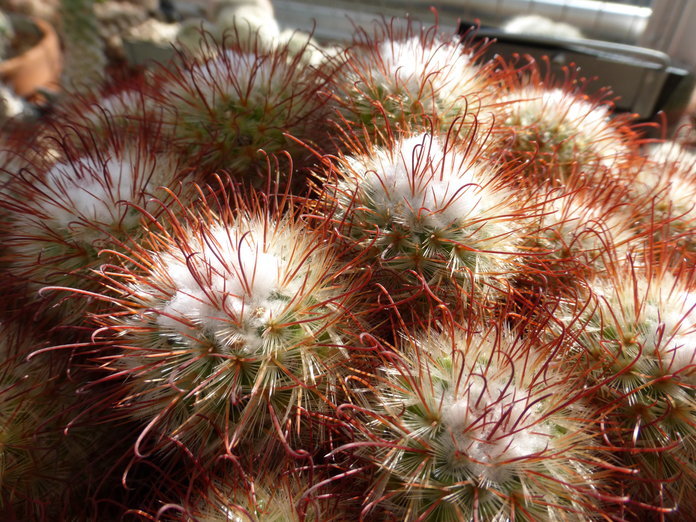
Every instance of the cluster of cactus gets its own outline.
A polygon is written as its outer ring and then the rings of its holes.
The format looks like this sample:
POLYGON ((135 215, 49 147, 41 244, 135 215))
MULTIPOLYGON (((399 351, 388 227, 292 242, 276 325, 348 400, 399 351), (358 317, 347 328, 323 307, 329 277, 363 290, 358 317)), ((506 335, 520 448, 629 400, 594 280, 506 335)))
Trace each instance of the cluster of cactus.
POLYGON ((0 163, 0 267, 0 512, 4 519, 281 520, 688 520, 696 507, 696 247, 696 155, 674 143, 648 139, 630 116, 615 114, 609 101, 583 94, 583 82, 550 80, 538 64, 483 60, 483 48, 430 27, 382 23, 339 52, 333 48, 318 60, 316 43, 261 45, 251 37, 206 44, 206 53, 157 68, 138 82, 69 99, 39 123, 33 138, 8 136, 0 163))

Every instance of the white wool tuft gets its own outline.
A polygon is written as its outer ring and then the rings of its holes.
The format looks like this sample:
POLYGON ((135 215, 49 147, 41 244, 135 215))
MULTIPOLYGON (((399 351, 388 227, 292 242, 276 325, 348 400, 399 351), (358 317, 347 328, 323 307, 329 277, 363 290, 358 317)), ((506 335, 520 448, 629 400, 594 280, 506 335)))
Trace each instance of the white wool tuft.
POLYGON ((462 47, 457 39, 446 41, 436 41, 426 45, 417 36, 406 40, 388 40, 379 44, 379 66, 371 68, 372 81, 390 90, 397 86, 406 90, 413 98, 417 97, 422 89, 448 104, 453 103, 464 95, 481 90, 480 70, 471 60, 471 56, 462 51, 462 47))
POLYGON ((253 224, 247 229, 230 229, 219 226, 211 229, 200 243, 200 251, 188 257, 188 265, 183 258, 171 255, 163 256, 160 263, 162 272, 167 275, 176 291, 161 309, 162 314, 158 320, 160 326, 172 332, 195 338, 195 335, 185 323, 189 320, 198 329, 215 338, 223 345, 235 345, 235 349, 241 349, 250 353, 261 348, 263 331, 269 323, 283 314, 289 301, 301 290, 301 285, 307 271, 317 267, 308 266, 294 274, 294 278, 287 277, 291 260, 287 259, 285 243, 270 241, 263 244, 264 232, 261 225, 253 224))
POLYGON ((504 478, 506 472, 498 467, 508 461, 531 457, 544 451, 549 443, 548 428, 538 421, 534 412, 525 409, 526 396, 513 386, 506 382, 489 382, 484 386, 477 382, 472 384, 465 393, 451 398, 449 404, 443 408, 442 421, 447 430, 445 437, 453 442, 455 450, 466 455, 471 462, 467 465, 476 476, 483 476, 489 480, 498 481, 504 478))
POLYGON ((371 157, 349 158, 351 170, 363 176, 358 182, 358 189, 363 196, 369 198, 372 206, 379 212, 389 215, 393 221, 412 225, 418 221, 425 226, 434 228, 445 227, 466 219, 473 214, 497 205, 499 200, 482 187, 490 179, 478 166, 468 164, 461 155, 453 151, 445 152, 442 144, 438 138, 424 134, 403 140, 395 151, 379 151, 371 157))

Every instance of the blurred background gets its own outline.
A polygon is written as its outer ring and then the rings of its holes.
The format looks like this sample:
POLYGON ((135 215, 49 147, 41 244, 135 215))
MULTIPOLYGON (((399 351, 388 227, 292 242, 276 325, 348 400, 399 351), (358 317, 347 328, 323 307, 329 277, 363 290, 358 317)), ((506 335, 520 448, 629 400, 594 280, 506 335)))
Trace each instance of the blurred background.
MULTIPOLYGON (((201 28, 219 36, 237 20, 242 19, 270 34, 297 30, 312 34, 317 42, 326 45, 351 42, 356 25, 366 26, 379 17, 396 18, 396 23, 407 18, 429 24, 437 20, 443 31, 492 40, 487 55, 522 56, 528 59, 547 60, 551 70, 560 75, 569 66, 590 80, 590 90, 609 85, 619 110, 635 113, 643 120, 652 120, 661 111, 673 129, 685 118, 693 117, 696 51, 696 2, 688 0, 618 0, 611 2, 592 0, 373 0, 71 0, 0 0, 0 8, 5 13, 20 13, 45 20, 55 27, 61 40, 67 67, 73 54, 78 55, 83 51, 66 49, 66 5, 71 4, 72 26, 95 24, 112 74, 122 75, 147 65, 147 61, 166 61, 174 56, 173 48, 180 42, 196 47, 195 35, 201 28), (75 19, 75 12, 84 12, 83 20, 75 19)), ((77 55, 72 62, 90 60, 77 55)), ((0 80, 4 81, 0 63, 0 80)), ((25 89, 18 95, 28 96, 25 89)))

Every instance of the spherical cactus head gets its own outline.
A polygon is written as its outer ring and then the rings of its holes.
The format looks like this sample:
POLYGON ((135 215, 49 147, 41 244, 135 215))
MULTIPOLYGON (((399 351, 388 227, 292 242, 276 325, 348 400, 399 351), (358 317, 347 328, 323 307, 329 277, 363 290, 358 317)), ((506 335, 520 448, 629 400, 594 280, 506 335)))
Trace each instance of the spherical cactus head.
POLYGON ((570 74, 563 83, 542 76, 541 69, 533 64, 507 76, 507 85, 497 107, 499 115, 498 121, 501 131, 506 128, 510 133, 510 141, 501 152, 525 164, 524 174, 539 180, 562 184, 572 177, 599 178, 605 175, 604 169, 620 165, 633 150, 635 134, 630 127, 630 116, 613 114, 613 106, 602 91, 592 96, 585 94, 587 86, 576 78, 577 72, 570 74))
POLYGON ((599 497, 608 490, 601 480, 603 472, 596 464, 602 459, 594 450, 592 411, 575 389, 581 381, 554 361, 552 354, 562 349, 563 337, 544 345, 528 333, 508 331, 504 326, 469 329, 473 322, 465 326, 454 326, 417 332, 402 332, 402 341, 388 357, 379 373, 368 415, 355 425, 363 437, 358 444, 346 444, 346 450, 355 448, 379 469, 377 479, 365 506, 367 512, 382 505, 408 519, 433 520, 491 520, 518 517, 528 520, 584 515, 589 516, 600 504, 599 497))
POLYGON ((373 32, 359 30, 354 43, 346 52, 346 63, 334 77, 336 103, 344 125, 355 130, 364 130, 373 139, 382 139, 385 127, 391 127, 396 131, 415 131, 433 126, 446 130, 456 118, 462 119, 461 125, 467 127, 479 120, 491 121, 490 106, 493 102, 493 80, 492 64, 479 64, 483 49, 480 45, 463 44, 459 39, 440 32, 438 26, 424 27, 409 21, 405 26, 396 20, 375 25, 373 32))
MULTIPOLYGON (((124 312, 103 317, 105 327, 115 335, 113 342, 122 349, 113 357, 114 371, 128 376, 129 392, 119 407, 129 416, 142 420, 146 427, 141 438, 164 444, 171 439, 180 440, 195 452, 246 442, 255 445, 286 436, 288 427, 293 426, 288 437, 303 439, 312 413, 329 411, 340 390, 336 383, 347 356, 342 332, 351 328, 353 319, 345 304, 352 292, 350 281, 341 281, 328 235, 303 225, 298 208, 285 213, 260 204, 230 210, 225 204, 218 215, 202 202, 185 218, 175 222, 171 233, 153 232, 142 249, 133 252, 135 271, 126 267, 105 275, 109 286, 117 288, 120 295, 113 300, 124 312)), ((306 440, 322 440, 322 422, 314 423, 306 440)))
POLYGON ((637 504, 660 510, 673 508, 688 499, 696 481, 694 427, 696 416, 693 410, 696 354, 696 299, 693 270, 684 264, 675 276, 669 269, 670 261, 628 260, 615 267, 611 277, 595 280, 591 287, 597 296, 597 307, 589 313, 581 340, 581 354, 592 371, 588 375, 590 384, 597 386, 595 401, 609 405, 606 411, 607 439, 625 466, 637 469, 637 475, 626 478, 625 487, 637 504))
POLYGON ((534 211, 496 179, 498 170, 505 167, 482 160, 486 146, 485 137, 473 132, 463 140, 450 134, 420 134, 395 138, 386 146, 353 147, 353 151, 341 156, 331 172, 318 199, 331 203, 330 219, 337 223, 345 242, 366 263, 371 264, 381 284, 399 299, 422 291, 425 286, 448 295, 452 293, 486 294, 507 289, 507 281, 516 271, 524 256, 520 246, 528 219, 534 211))
MULTIPOLYGON (((69 287, 92 291, 98 287, 93 271, 117 252, 127 250, 129 243, 136 241, 144 234, 143 221, 145 215, 160 216, 178 195, 185 199, 185 191, 179 184, 182 168, 175 157, 160 150, 156 136, 121 134, 113 133, 107 139, 95 138, 90 147, 74 147, 71 136, 61 143, 60 158, 48 166, 26 169, 15 174, 13 194, 3 203, 9 208, 9 225, 6 235, 8 251, 8 269, 13 275, 30 281, 34 288, 33 294, 48 286, 69 287), (151 199, 158 194, 163 198, 159 204, 151 199)), ((51 299, 65 296, 47 292, 41 295, 51 299)), ((90 142, 91 135, 82 135, 83 144, 90 142)), ((67 314, 80 311, 67 306, 65 310, 67 314)))
POLYGON ((696 240, 694 240, 696 229, 696 206, 693 201, 696 196, 696 154, 675 142, 666 141, 648 147, 645 156, 631 169, 626 169, 634 174, 630 179, 630 193, 627 199, 629 207, 633 210, 638 227, 644 234, 652 237, 655 242, 665 244, 667 248, 678 248, 690 261, 696 259, 696 240))

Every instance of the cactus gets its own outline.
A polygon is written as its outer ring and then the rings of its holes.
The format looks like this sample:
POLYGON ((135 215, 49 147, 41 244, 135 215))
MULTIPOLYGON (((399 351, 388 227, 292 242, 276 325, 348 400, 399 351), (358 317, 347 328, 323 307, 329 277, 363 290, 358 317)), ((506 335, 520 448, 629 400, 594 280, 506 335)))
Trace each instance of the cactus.
POLYGON ((109 358, 117 375, 127 375, 128 396, 116 407, 147 424, 144 433, 154 426, 157 438, 180 438, 195 451, 220 451, 217 433, 226 433, 226 443, 233 447, 243 442, 262 444, 270 437, 283 436, 279 427, 299 422, 302 416, 328 412, 338 399, 341 365, 348 357, 342 332, 353 326, 346 307, 351 291, 349 283, 338 281, 334 257, 321 235, 305 230, 293 217, 281 217, 260 209, 242 209, 226 220, 218 218, 211 212, 192 214, 175 226, 171 236, 155 233, 144 242, 156 250, 135 249, 127 266, 138 268, 107 272, 107 287, 119 289, 113 303, 123 308, 123 313, 101 317, 105 328, 115 333, 114 344, 122 349, 109 358))
MULTIPOLYGON (((193 157, 209 172, 222 168, 244 182, 260 189, 266 181, 267 155, 287 150, 291 155, 296 166, 306 163, 311 156, 306 148, 286 135, 310 142, 320 137, 326 125, 324 108, 327 100, 319 93, 326 82, 315 69, 301 65, 301 53, 291 57, 285 47, 266 52, 256 48, 254 53, 232 49, 218 49, 214 58, 185 64, 173 72, 160 70, 162 77, 159 81, 159 95, 154 100, 163 112, 165 128, 170 130, 175 144, 181 153, 188 158, 193 157)), ((202 182, 211 181, 203 176, 202 182)))
MULTIPOLYGON (((101 148, 85 153, 72 147, 69 142, 63 144, 63 157, 45 170, 38 166, 16 173, 12 183, 13 192, 1 205, 7 209, 6 254, 7 269, 13 275, 30 281, 35 292, 49 286, 64 286, 93 291, 98 286, 91 271, 107 259, 99 254, 104 250, 123 251, 129 242, 144 232, 141 228, 141 210, 157 213, 164 211, 150 200, 160 186, 175 185, 179 171, 175 159, 154 149, 152 144, 143 137, 139 143, 127 140, 122 136, 111 134, 101 148)), ((80 307, 72 312, 80 315, 80 307)))
POLYGON ((595 413, 575 389, 575 375, 548 356, 567 342, 561 337, 543 347, 534 336, 506 330, 504 326, 484 327, 474 324, 399 333, 400 341, 375 378, 374 392, 367 394, 369 413, 364 420, 357 413, 355 417, 360 442, 335 451, 360 449, 379 471, 363 509, 365 514, 382 505, 402 520, 557 520, 590 517, 601 500, 621 503, 623 499, 610 497, 602 480, 602 455, 596 452, 590 429, 595 413))
POLYGON ((420 277, 429 285, 436 286, 452 280, 469 292, 504 287, 506 279, 512 275, 524 254, 520 248, 526 218, 533 214, 506 189, 495 182, 495 167, 478 160, 484 145, 476 144, 475 133, 460 143, 445 136, 424 134, 396 140, 390 147, 379 147, 343 159, 339 164, 340 177, 334 188, 329 184, 322 197, 337 200, 337 214, 345 229, 344 233, 359 251, 392 279, 406 278, 402 284, 417 285, 420 277))
POLYGON ((527 174, 562 183, 572 176, 583 175, 590 179, 603 175, 601 170, 616 166, 628 153, 628 130, 624 124, 625 118, 610 118, 610 106, 598 100, 593 100, 570 87, 555 87, 539 86, 533 84, 511 87, 509 93, 501 97, 499 110, 502 127, 510 130, 513 136, 511 145, 512 155, 522 161, 532 161, 527 174))
POLYGON ((73 91, 81 92, 99 89, 105 81, 107 63, 104 48, 104 43, 100 35, 98 23, 94 10, 95 0, 61 0, 60 12, 61 24, 61 34, 65 51, 65 61, 63 70, 62 83, 64 88, 73 91))
POLYGON ((673 142, 665 142, 648 149, 646 161, 639 165, 634 182, 629 193, 631 206, 635 208, 637 219, 644 231, 652 231, 656 241, 673 241, 693 260, 696 255, 696 206, 694 202, 696 197, 696 154, 673 142), (651 210, 645 213, 646 208, 651 210))
POLYGON ((347 51, 345 64, 335 81, 337 85, 337 104, 347 123, 357 129, 364 127, 369 131, 372 139, 378 139, 387 127, 407 131, 427 130, 432 124, 446 131, 452 124, 454 119, 466 117, 467 124, 471 125, 478 121, 490 123, 491 115, 487 104, 491 102, 492 75, 490 67, 477 65, 480 49, 463 47, 457 39, 444 39, 434 31, 425 29, 400 31, 388 25, 372 35, 362 32, 359 44, 347 51))
POLYGON ((670 510, 687 498, 696 482, 694 420, 694 365, 696 361, 694 330, 696 323, 696 298, 691 281, 693 272, 683 270, 677 278, 659 265, 649 264, 645 269, 637 263, 623 262, 611 275, 611 279, 598 279, 591 285, 599 303, 587 320, 580 339, 581 354, 590 370, 589 383, 601 383, 599 401, 610 405, 607 415, 608 437, 626 465, 640 470, 639 478, 645 481, 658 481, 661 485, 657 489, 641 487, 640 482, 632 482, 626 486, 634 501, 670 510))
POLYGON ((12 41, 15 36, 15 32, 10 17, 0 10, 0 59, 7 59, 12 41))

